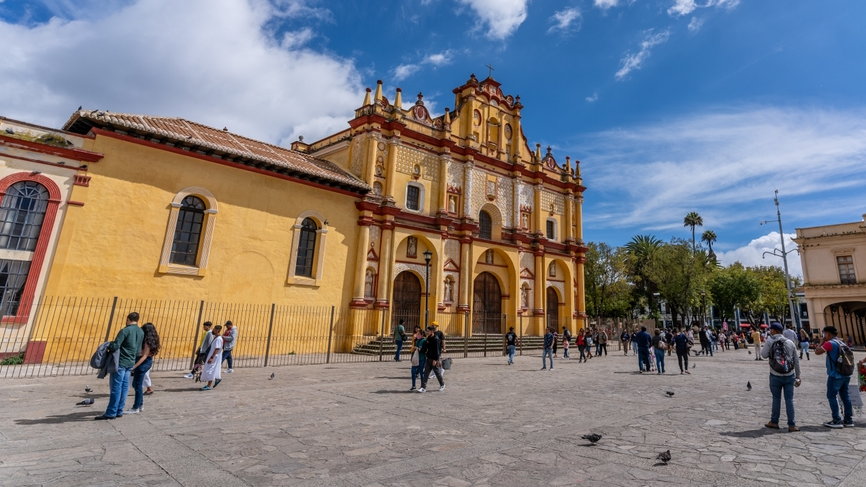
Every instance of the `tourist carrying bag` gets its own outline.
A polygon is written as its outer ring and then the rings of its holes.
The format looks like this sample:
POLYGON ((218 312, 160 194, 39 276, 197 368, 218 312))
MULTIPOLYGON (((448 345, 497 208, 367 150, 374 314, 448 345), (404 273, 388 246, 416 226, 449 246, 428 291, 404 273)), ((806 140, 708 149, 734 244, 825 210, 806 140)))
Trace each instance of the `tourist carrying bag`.
POLYGON ((417 349, 413 351, 411 358, 411 365, 414 366, 418 367, 420 363, 419 356, 419 352, 417 349))
POLYGON ((443 369, 448 370, 450 370, 452 365, 452 359, 450 358, 446 358, 441 360, 441 364, 443 369))

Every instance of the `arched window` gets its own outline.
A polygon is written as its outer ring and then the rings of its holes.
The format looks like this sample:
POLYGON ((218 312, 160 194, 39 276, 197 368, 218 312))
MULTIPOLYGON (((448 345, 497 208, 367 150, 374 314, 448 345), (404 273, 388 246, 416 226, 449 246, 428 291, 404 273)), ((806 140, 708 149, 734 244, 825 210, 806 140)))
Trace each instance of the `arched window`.
POLYGON ((182 200, 178 213, 170 258, 170 263, 189 266, 197 266, 199 247, 205 216, 206 205, 203 200, 195 196, 189 195, 182 200))
POLYGON ((492 239, 492 219, 489 213, 483 210, 479 214, 479 234, 480 238, 487 239, 492 239))
POLYGON ((43 220, 48 204, 49 195, 47 189, 40 184, 32 181, 21 181, 10 186, 0 206, 0 249, 34 251, 42 226, 43 220))
POLYGON ((302 222, 300 230, 295 275, 307 277, 313 277, 313 267, 318 226, 314 220, 310 218, 305 218, 302 222))

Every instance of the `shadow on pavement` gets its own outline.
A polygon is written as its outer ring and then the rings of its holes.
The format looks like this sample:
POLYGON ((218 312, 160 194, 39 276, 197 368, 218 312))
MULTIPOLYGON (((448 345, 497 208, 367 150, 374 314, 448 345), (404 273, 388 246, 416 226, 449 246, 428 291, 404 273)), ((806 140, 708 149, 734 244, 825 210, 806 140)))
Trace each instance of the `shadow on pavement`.
POLYGON ((42 418, 28 419, 16 419, 14 423, 21 425, 52 424, 56 424, 69 422, 88 421, 92 421, 94 417, 100 414, 104 411, 104 408, 92 409, 94 408, 88 408, 88 410, 84 410, 69 414, 63 415, 53 415, 42 418))
POLYGON ((379 390, 375 391, 372 391, 372 393, 377 394, 403 394, 416 393, 416 391, 404 390, 379 390))
POLYGON ((757 438, 769 435, 781 434, 783 431, 787 433, 787 431, 782 429, 775 429, 765 428, 761 428, 752 430, 738 431, 720 432, 719 434, 723 436, 735 437, 742 438, 757 438))

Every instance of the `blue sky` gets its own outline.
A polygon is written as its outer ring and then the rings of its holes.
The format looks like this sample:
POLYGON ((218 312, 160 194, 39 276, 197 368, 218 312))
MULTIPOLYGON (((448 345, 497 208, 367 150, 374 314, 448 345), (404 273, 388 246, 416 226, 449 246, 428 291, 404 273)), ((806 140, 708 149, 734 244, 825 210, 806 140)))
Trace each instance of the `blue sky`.
POLYGON ((451 91, 473 72, 486 77, 488 63, 506 92, 522 96, 525 132, 531 144, 552 145, 557 155, 581 159, 586 185, 585 239, 621 245, 637 234, 653 234, 665 240, 689 235, 680 222, 687 211, 698 211, 718 236, 717 249, 724 260, 761 264, 761 252, 779 242, 773 225, 760 226, 758 221, 774 217, 773 189, 780 191, 786 234, 798 227, 860 220, 866 209, 866 102, 862 83, 866 76, 866 2, 791 0, 428 0, 380 1, 254 0, 30 1, 0 0, 0 38, 5 52, 0 61, 0 115, 58 127, 76 107, 183 117, 283 145, 303 134, 308 141, 343 128, 368 87, 382 78, 389 98, 401 86, 411 101, 419 90, 435 113, 454 103, 451 91))

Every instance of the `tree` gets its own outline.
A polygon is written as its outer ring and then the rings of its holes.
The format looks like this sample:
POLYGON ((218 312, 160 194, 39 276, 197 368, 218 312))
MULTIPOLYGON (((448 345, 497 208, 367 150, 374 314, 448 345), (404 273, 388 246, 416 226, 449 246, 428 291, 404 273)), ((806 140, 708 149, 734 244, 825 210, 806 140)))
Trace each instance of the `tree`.
POLYGON ((684 217, 683 224, 684 227, 690 227, 692 236, 692 247, 693 253, 696 249, 695 234, 695 228, 699 226, 703 226, 703 221, 701 216, 697 212, 691 211, 684 217))
POLYGON ((596 317, 600 326, 606 317, 624 317, 629 315, 631 286, 626 279, 625 266, 622 249, 612 248, 604 243, 589 242, 587 246, 585 269, 585 285, 588 314, 596 317))
POLYGON ((626 269, 627 274, 634 286, 635 304, 641 306, 646 305, 652 309, 658 308, 652 300, 653 293, 657 292, 657 288, 647 275, 648 264, 658 250, 665 244, 653 235, 636 235, 624 246, 626 269))
POLYGON ((703 232, 701 240, 707 244, 708 248, 708 256, 711 261, 716 262, 716 257, 712 248, 713 243, 715 243, 717 239, 716 233, 712 230, 707 230, 703 232))
POLYGON ((688 241, 676 240, 659 248, 650 260, 647 267, 647 275, 650 280, 657 288, 666 301, 671 311, 673 322, 677 323, 677 317, 682 315, 682 324, 686 325, 690 320, 693 308, 701 304, 700 292, 706 290, 706 283, 713 270, 707 263, 704 253, 698 255, 689 248, 688 241))
MULTIPOLYGON (((709 282, 709 288, 713 301, 718 308, 723 321, 734 316, 736 308, 751 309, 760 296, 760 282, 758 278, 741 264, 737 262, 726 268, 721 269, 714 273, 709 282)), ((740 327, 738 322, 735 327, 740 327)), ((754 323, 750 316, 750 322, 754 323)))

